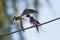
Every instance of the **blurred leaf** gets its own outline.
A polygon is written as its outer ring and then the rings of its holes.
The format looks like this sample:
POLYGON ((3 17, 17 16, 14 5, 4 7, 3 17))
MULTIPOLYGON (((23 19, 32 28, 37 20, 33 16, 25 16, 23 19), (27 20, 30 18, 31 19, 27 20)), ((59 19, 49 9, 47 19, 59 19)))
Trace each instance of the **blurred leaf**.
POLYGON ((38 0, 35 0, 34 3, 35 8, 38 9, 38 0))
POLYGON ((3 34, 7 33, 9 32, 4 29, 3 28, 7 27, 5 25, 9 23, 10 20, 9 15, 6 14, 6 7, 5 0, 0 0, 0 35, 3 34))
POLYGON ((15 13, 15 15, 18 15, 18 11, 16 5, 16 0, 13 0, 13 6, 15 13))
POLYGON ((10 19, 9 20, 9 15, 6 14, 6 10, 5 7, 6 9, 5 1, 4 0, 0 0, 0 21, 2 25, 2 23, 6 24, 4 23, 9 23, 10 19))

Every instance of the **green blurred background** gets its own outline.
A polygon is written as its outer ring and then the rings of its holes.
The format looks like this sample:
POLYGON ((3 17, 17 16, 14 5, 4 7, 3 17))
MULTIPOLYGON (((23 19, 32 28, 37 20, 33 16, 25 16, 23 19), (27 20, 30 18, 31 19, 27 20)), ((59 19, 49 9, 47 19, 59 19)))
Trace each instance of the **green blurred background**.
MULTIPOLYGON (((11 22, 13 17, 16 16, 20 16, 21 14, 24 10, 24 9, 28 8, 29 9, 34 9, 38 11, 40 13, 35 14, 31 14, 31 16, 35 16, 33 17, 41 23, 43 23, 49 21, 58 17, 60 17, 60 0, 0 0, 0 35, 2 35, 16 31, 21 29, 20 26, 20 21, 13 22, 15 21, 11 22)), ((44 25, 40 27, 39 26, 39 31, 40 33, 37 32, 35 27, 27 30, 26 29, 24 33, 23 31, 8 35, 0 37, 0 40, 60 40, 60 20, 56 20, 58 21, 55 21, 51 23, 44 25)), ((28 20, 23 20, 23 24, 24 28, 30 27, 31 25, 29 22, 29 20, 27 17, 28 20)))
MULTIPOLYGON (((13 16, 17 16, 18 15, 18 12, 21 12, 19 14, 22 13, 23 11, 22 12, 20 10, 22 10, 19 5, 21 5, 21 7, 25 5, 26 7, 23 7, 23 10, 24 10, 25 8, 29 8, 30 5, 28 4, 28 0, 0 0, 0 35, 3 35, 6 34, 12 31, 12 29, 14 29, 17 30, 18 29, 19 31, 20 27, 17 27, 18 25, 16 26, 16 24, 13 23, 10 23, 11 22, 11 20, 13 18, 13 16), (23 4, 24 3, 24 5, 23 4), (20 9, 19 8, 20 8, 20 9), (12 27, 11 26, 12 26, 12 27), (14 27, 13 26, 14 26, 14 27), (13 27, 13 28, 12 28, 13 27)), ((14 38, 11 38, 11 35, 5 36, 4 37, 0 37, 0 40, 14 40, 14 38)), ((38 0, 34 0, 34 5, 33 5, 36 10, 38 6, 38 0)), ((20 34, 21 38, 19 38, 19 40, 24 40, 23 36, 22 36, 22 33, 19 32, 18 37, 20 34)), ((18 39, 18 38, 16 40, 18 39)), ((19 23, 18 23, 19 24, 19 23)))

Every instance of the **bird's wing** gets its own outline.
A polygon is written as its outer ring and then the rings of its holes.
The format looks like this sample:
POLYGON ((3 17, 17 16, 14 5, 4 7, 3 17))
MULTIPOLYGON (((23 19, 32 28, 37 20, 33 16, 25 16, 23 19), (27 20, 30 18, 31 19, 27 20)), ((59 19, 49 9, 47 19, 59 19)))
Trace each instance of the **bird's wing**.
POLYGON ((25 9, 21 15, 22 17, 22 15, 26 15, 28 11, 28 9, 25 9))
POLYGON ((38 13, 38 11, 36 10, 30 9, 26 9, 31 13, 38 13))
POLYGON ((40 24, 37 20, 35 21, 39 24, 40 24))
POLYGON ((35 25, 39 25, 40 23, 36 20, 33 21, 33 22, 35 25))
POLYGON ((31 9, 25 9, 21 15, 27 15, 31 13, 38 13, 38 11, 31 9))

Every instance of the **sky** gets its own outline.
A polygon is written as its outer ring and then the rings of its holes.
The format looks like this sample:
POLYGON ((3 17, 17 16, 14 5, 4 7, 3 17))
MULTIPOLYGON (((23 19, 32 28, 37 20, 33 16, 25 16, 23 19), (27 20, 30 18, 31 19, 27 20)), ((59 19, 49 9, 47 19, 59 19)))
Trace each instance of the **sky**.
MULTIPOLYGON (((22 32, 24 36, 24 38, 25 40, 60 40, 60 20, 58 20, 41 26, 41 27, 39 27, 39 32, 36 31, 36 28, 34 27, 34 28, 32 28, 25 31, 25 32, 22 32)), ((39 4, 38 11, 39 11, 38 20, 40 23, 43 23, 48 21, 60 17, 60 5, 59 4, 60 4, 60 0, 39 0, 39 3, 40 5, 39 4)), ((17 1, 16 5, 18 9, 18 15, 22 15, 20 13, 22 13, 23 11, 26 8, 26 5, 24 1, 19 2, 19 0, 17 1), (20 10, 21 9, 21 10, 20 10)), ((28 7, 29 9, 36 9, 34 8, 33 3, 34 0, 32 1, 32 0, 27 1, 29 2, 29 7, 28 7)), ((28 21, 29 19, 26 21, 24 20, 24 27, 26 28, 26 27, 28 27, 29 25, 32 26, 29 24, 29 21, 28 21)), ((19 37, 14 37, 17 36, 17 33, 15 35, 14 34, 12 36, 14 36, 13 38, 14 40, 19 40, 19 37), (14 39, 14 38, 16 38, 16 39, 14 39)), ((12 15, 13 12, 12 13, 10 13, 12 15)), ((11 10, 11 9, 10 9, 11 10)), ((11 11, 10 11, 11 12, 11 11)), ((15 29, 14 29, 15 30, 15 29)), ((18 34, 19 35, 19 34, 18 34)))

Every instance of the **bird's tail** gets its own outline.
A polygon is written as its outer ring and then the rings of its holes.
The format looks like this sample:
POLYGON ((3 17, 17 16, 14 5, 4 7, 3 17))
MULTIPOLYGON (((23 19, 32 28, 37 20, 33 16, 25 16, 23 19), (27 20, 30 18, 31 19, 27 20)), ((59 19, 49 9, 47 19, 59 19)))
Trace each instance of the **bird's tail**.
POLYGON ((38 25, 36 25, 36 28, 39 33, 38 25))
POLYGON ((22 25, 21 29, 24 31, 24 29, 22 25))

